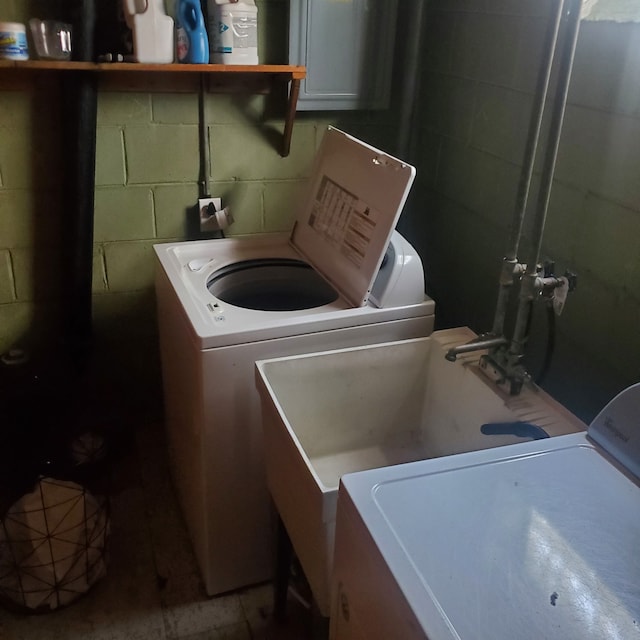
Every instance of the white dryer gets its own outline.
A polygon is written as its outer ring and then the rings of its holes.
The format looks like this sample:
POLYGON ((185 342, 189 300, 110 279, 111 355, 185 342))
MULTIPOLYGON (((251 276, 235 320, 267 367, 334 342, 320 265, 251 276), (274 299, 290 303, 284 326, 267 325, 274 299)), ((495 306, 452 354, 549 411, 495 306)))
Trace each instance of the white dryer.
POLYGON ((413 167, 330 127, 317 154, 313 174, 291 235, 280 234, 156 245, 157 267, 156 288, 167 430, 171 464, 176 488, 209 596, 269 579, 273 571, 273 513, 265 477, 259 397, 254 385, 255 360, 425 336, 433 331, 434 302, 425 296, 422 264, 414 248, 394 229, 416 172, 413 167))
POLYGON ((344 475, 339 489, 331 620, 331 640, 476 640, 517 639, 524 640, 629 640, 640 635, 640 383, 621 392, 598 414, 587 431, 424 461, 344 475))

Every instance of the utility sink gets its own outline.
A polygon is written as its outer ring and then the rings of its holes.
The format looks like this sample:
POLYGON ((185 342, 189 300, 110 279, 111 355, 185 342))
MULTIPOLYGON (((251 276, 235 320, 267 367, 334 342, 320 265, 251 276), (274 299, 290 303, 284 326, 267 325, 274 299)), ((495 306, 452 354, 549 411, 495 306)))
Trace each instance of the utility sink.
POLYGON ((552 436, 586 430, 586 425, 537 387, 527 385, 519 396, 509 396, 496 387, 478 368, 480 352, 461 355, 455 363, 445 360, 446 351, 477 336, 465 327, 435 332, 429 337, 256 362, 256 385, 261 395, 266 469, 269 490, 309 582, 319 611, 328 617, 338 487, 342 474, 511 444, 528 439, 512 435, 483 435, 481 425, 488 423, 532 423, 552 436))

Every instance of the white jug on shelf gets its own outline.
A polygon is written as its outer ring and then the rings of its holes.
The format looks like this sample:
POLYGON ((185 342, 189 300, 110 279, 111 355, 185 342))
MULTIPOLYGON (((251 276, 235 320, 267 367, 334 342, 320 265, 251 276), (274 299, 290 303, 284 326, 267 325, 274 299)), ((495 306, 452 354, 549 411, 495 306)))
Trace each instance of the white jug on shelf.
POLYGON ((208 25, 210 49, 210 62, 220 64, 243 65, 258 65, 258 10, 253 0, 208 0, 208 25))
POLYGON ((123 0, 124 13, 127 24, 133 34, 133 57, 136 62, 145 63, 170 63, 174 61, 174 23, 172 18, 166 14, 163 0, 123 0))

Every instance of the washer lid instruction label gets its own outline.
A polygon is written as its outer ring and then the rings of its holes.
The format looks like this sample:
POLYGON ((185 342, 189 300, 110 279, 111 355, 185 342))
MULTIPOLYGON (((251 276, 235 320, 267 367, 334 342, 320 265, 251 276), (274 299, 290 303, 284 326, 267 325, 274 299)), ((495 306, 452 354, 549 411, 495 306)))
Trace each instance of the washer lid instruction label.
POLYGON ((373 209, 366 203, 325 175, 320 181, 309 217, 309 226, 326 240, 338 248, 340 252, 356 265, 360 266, 364 259, 374 234, 375 228, 379 220, 379 212, 373 209))

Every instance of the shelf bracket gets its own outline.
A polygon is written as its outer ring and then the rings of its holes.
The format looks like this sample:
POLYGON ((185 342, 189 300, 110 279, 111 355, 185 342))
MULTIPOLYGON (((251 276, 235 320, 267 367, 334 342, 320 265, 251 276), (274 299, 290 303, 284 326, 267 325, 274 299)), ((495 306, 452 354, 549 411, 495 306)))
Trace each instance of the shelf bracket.
POLYGON ((283 135, 281 154, 282 157, 287 157, 290 152, 291 140, 294 122, 295 118, 300 87, 300 79, 292 78, 290 85, 288 102, 283 135))

